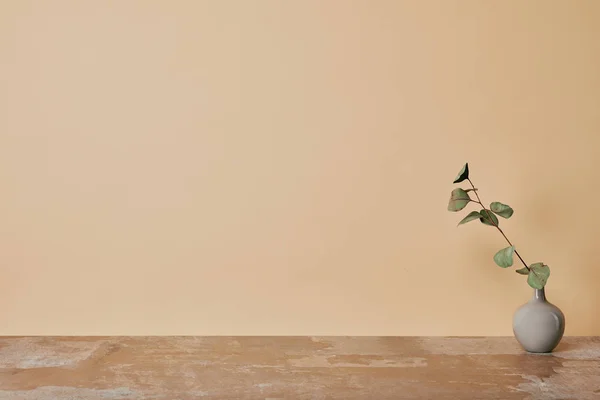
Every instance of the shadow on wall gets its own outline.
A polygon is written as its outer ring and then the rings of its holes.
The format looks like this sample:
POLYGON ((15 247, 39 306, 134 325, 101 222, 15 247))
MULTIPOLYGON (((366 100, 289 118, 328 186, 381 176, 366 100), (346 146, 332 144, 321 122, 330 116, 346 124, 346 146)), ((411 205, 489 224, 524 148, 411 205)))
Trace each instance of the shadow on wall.
POLYGON ((598 310, 600 307, 600 294, 598 288, 598 282, 600 282, 599 266, 595 260, 598 256, 598 236, 588 237, 585 243, 581 243, 581 250, 579 256, 570 258, 575 263, 568 266, 571 269, 582 270, 572 274, 572 278, 576 280, 576 286, 582 288, 582 293, 572 297, 578 301, 572 306, 576 308, 586 315, 582 319, 581 326, 578 330, 586 332, 591 335, 597 335, 600 330, 600 319, 598 310))

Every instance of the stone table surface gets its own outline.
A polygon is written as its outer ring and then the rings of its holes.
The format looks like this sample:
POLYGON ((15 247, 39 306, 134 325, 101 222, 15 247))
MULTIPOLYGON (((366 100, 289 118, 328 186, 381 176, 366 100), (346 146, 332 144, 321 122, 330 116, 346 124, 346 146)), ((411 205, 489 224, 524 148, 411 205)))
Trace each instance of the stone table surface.
POLYGON ((600 337, 566 337, 553 354, 525 354, 513 337, 204 337, 41 337, 0 337, 0 400, 55 400, 153 399, 164 400, 212 399, 452 399, 600 399, 600 337))

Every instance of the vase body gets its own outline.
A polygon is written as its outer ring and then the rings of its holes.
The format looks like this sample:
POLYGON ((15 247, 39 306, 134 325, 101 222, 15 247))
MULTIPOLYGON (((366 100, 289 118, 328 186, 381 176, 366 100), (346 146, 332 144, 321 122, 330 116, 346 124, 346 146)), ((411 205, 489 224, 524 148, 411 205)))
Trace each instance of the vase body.
POLYGON ((549 353, 558 345, 564 333, 565 325, 565 317, 561 310, 546 299, 545 293, 544 289, 535 289, 533 297, 530 301, 516 310, 513 319, 513 331, 517 340, 526 351, 534 353, 549 353))

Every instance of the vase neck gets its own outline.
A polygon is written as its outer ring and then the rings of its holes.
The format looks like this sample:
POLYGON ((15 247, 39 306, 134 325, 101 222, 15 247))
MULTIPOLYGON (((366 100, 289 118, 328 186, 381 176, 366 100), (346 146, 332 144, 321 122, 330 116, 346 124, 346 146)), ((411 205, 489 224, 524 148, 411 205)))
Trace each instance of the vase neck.
POLYGON ((535 289, 533 299, 537 301, 546 301, 545 290, 544 288, 540 289, 535 289))

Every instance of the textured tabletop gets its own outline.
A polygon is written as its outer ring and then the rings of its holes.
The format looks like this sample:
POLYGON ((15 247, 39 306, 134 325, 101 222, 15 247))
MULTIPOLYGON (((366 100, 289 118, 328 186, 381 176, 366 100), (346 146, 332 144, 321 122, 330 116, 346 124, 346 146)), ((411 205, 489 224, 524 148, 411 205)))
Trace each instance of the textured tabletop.
POLYGON ((524 353, 513 338, 352 337, 2 337, 0 341, 0 400, 63 399, 67 400, 142 399, 174 400, 195 399, 511 399, 600 399, 600 338, 565 338, 552 355, 534 355, 524 353))

